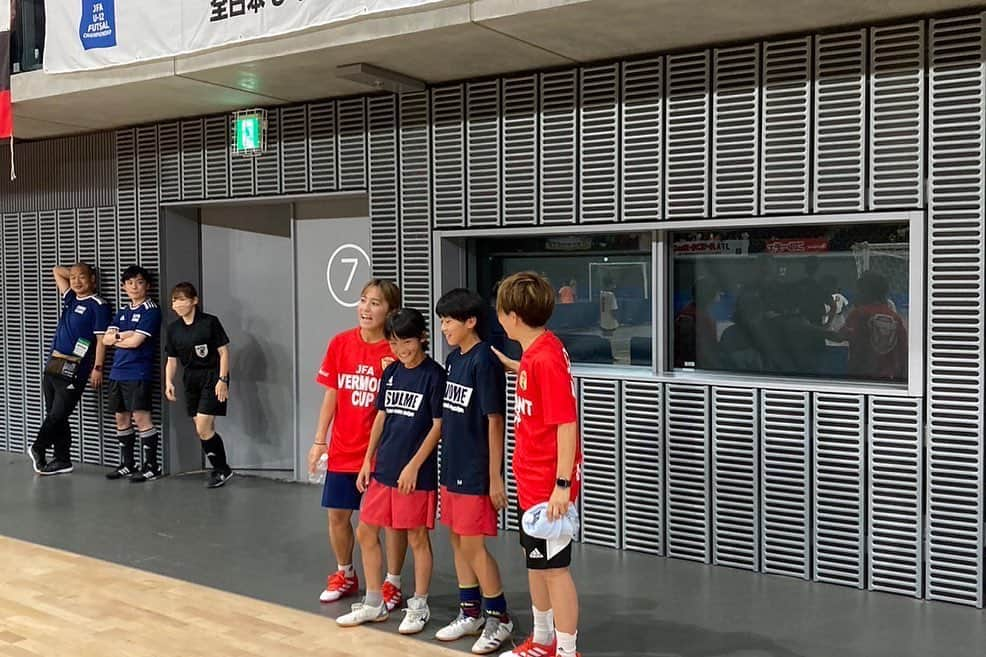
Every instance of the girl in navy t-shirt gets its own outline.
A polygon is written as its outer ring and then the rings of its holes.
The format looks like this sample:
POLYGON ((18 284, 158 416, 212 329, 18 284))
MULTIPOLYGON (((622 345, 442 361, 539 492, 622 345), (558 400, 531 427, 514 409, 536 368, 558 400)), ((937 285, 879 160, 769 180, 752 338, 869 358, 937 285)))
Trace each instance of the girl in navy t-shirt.
POLYGON ((415 596, 409 600, 399 631, 404 635, 421 632, 430 618, 427 599, 432 569, 432 556, 429 532, 435 525, 438 480, 436 447, 440 439, 445 385, 445 370, 426 354, 427 332, 425 319, 417 310, 405 308, 388 315, 386 334, 397 361, 384 370, 376 402, 378 411, 371 431, 369 446, 357 479, 357 487, 364 493, 357 536, 360 544, 367 586, 365 600, 353 606, 353 611, 336 619, 339 625, 352 626, 385 620, 389 615, 382 597, 382 558, 379 533, 381 527, 406 531, 415 562, 415 596))

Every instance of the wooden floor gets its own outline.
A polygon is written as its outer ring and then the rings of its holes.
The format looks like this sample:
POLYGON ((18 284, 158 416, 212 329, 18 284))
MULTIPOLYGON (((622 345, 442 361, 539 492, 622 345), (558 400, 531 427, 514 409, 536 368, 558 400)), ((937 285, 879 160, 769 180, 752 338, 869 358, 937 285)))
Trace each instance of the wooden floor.
POLYGON ((450 656, 463 654, 437 645, 370 628, 340 629, 331 619, 37 545, 0 537, 0 655, 6 657, 273 657, 290 656, 347 657, 450 656))

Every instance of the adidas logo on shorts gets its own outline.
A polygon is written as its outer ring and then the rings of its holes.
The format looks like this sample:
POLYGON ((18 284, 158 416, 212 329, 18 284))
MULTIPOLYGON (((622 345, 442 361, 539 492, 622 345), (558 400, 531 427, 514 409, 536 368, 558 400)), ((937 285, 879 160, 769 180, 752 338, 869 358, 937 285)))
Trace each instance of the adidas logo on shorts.
POLYGON ((529 553, 528 558, 533 559, 543 559, 544 555, 536 547, 529 553))

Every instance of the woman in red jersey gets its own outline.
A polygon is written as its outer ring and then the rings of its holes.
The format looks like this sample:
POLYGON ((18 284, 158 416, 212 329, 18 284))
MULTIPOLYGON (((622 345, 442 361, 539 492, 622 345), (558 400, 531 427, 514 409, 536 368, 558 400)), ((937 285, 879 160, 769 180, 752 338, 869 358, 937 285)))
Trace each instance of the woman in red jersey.
MULTIPOLYGON (((388 312, 400 308, 400 290, 393 282, 374 278, 364 285, 357 307, 358 326, 338 334, 330 342, 316 379, 325 389, 313 444, 309 453, 309 471, 314 472, 320 459, 328 453, 327 470, 322 497, 322 506, 328 510, 328 528, 330 543, 338 564, 337 571, 329 575, 326 587, 319 597, 322 602, 332 602, 358 592, 359 582, 353 567, 354 534, 351 514, 359 509, 362 496, 356 485, 356 479, 363 462, 376 412, 375 400, 383 370, 396 359, 383 332, 388 312)), ((388 574, 382 592, 389 611, 397 607, 402 599, 400 577, 407 546, 406 531, 387 530, 388 574)))

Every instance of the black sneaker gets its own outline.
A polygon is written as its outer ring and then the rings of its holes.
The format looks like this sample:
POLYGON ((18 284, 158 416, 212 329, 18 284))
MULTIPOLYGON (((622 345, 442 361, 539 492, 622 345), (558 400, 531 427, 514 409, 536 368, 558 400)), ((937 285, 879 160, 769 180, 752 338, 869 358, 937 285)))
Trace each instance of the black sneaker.
POLYGON ((206 485, 207 488, 217 488, 223 486, 233 475, 233 471, 229 470, 225 472, 221 472, 216 470, 212 470, 209 475, 209 478, 206 485))
POLYGON ((31 459, 34 472, 40 474, 42 473, 42 469, 47 465, 45 452, 36 445, 32 444, 29 449, 28 453, 31 459))
POLYGON ((73 464, 68 461, 53 460, 40 469, 40 474, 43 476, 47 476, 71 473, 73 470, 73 464))
POLYGON ((131 483, 141 483, 158 479, 162 477, 162 472, 155 464, 145 463, 131 477, 131 483))
POLYGON ((127 478, 131 478, 136 472, 136 467, 122 464, 115 469, 104 476, 109 480, 115 480, 127 478))

